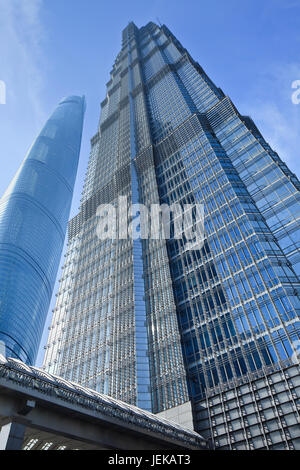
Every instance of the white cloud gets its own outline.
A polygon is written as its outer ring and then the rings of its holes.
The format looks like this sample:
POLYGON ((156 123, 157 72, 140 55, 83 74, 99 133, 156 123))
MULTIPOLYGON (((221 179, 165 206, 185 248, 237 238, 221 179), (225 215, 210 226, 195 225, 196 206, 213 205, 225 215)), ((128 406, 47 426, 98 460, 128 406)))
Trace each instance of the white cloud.
POLYGON ((293 172, 300 176, 300 135, 299 131, 300 125, 300 105, 295 105, 292 100, 292 95, 295 90, 292 87, 292 83, 296 80, 300 79, 300 65, 291 63, 280 65, 276 64, 266 73, 260 75, 255 82, 250 90, 246 90, 245 95, 245 99, 239 107, 242 112, 251 116, 264 136, 271 146, 288 165, 293 172))
POLYGON ((42 71, 45 64, 41 46, 43 38, 43 29, 40 17, 43 0, 0 0, 0 58, 1 56, 0 78, 6 82, 7 94, 7 98, 13 105, 23 109, 21 103, 30 107, 32 111, 32 118, 38 122, 45 117, 41 104, 41 94, 44 84, 44 72, 42 71))

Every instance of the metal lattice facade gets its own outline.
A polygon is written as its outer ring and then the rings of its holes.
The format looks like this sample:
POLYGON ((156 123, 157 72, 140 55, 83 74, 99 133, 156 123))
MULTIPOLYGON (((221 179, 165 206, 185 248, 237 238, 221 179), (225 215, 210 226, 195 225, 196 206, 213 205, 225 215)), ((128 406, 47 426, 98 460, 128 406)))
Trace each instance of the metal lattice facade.
MULTIPOLYGON (((98 131, 91 141, 92 147, 80 212, 69 224, 69 245, 44 363, 46 369, 115 397, 157 412, 175 407, 192 398, 196 410, 217 387, 229 386, 246 377, 253 377, 257 373, 266 373, 276 366, 284 374, 299 338, 299 280, 300 200, 298 180, 265 141, 251 119, 241 115, 229 99, 210 79, 167 28, 150 23, 140 30, 131 22, 123 33, 123 46, 114 65, 102 108, 98 131), (128 196, 129 203, 158 204, 205 204, 205 242, 202 249, 187 251, 183 240, 110 240, 100 243, 96 236, 97 208, 101 203, 117 203, 119 195, 128 196)), ((285 438, 286 447, 297 447, 297 437, 285 438)), ((239 445, 245 448, 253 448, 244 435, 239 445)), ((198 410, 194 417, 196 426, 202 425, 198 410)), ((206 427, 214 443, 213 425, 206 427)), ((265 432, 286 432, 277 426, 265 432)), ((229 424, 224 420, 223 426, 229 436, 229 424)), ((262 447, 273 447, 266 438, 262 447)), ((294 406, 294 418, 300 419, 294 406)))

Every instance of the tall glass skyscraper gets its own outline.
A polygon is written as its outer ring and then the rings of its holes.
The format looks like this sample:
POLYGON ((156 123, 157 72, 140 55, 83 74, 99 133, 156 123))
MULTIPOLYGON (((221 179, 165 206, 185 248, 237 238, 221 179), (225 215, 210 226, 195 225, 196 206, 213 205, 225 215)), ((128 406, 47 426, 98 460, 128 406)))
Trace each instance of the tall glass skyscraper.
POLYGON ((34 364, 48 311, 66 233, 79 157, 85 105, 84 97, 71 96, 62 100, 45 125, 30 149, 13 180, 0 201, 0 341, 5 344, 7 356, 17 358, 29 364, 34 364))
POLYGON ((48 370, 112 396, 174 419, 189 421, 218 448, 240 449, 274 448, 300 448, 299 415, 300 380, 297 347, 299 338, 300 210, 299 181, 267 143, 251 119, 241 115, 228 97, 209 78, 201 67, 166 27, 150 23, 139 29, 131 22, 123 32, 123 44, 112 69, 96 135, 91 140, 92 147, 79 214, 70 221, 68 249, 45 356, 44 367, 48 370), (201 249, 188 250, 184 239, 99 240, 97 236, 97 207, 101 204, 118 204, 118 196, 127 196, 128 203, 159 204, 205 204, 205 242, 201 249))

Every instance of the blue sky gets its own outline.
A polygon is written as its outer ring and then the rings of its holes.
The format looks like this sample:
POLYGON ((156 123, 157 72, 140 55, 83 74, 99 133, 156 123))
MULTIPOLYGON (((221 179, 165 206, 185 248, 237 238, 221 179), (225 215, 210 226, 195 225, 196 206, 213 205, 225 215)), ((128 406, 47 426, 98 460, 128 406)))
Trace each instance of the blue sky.
POLYGON ((101 0, 0 0, 0 79, 6 83, 7 92, 6 105, 0 105, 0 197, 21 163, 27 150, 52 110, 63 96, 71 94, 86 94, 87 107, 80 162, 72 209, 72 216, 77 213, 90 147, 90 138, 95 134, 99 117, 100 103, 105 98, 105 88, 114 59, 121 46, 121 31, 132 19, 139 28, 150 21, 165 23, 222 90, 229 95, 241 113, 251 115, 267 140, 296 174, 300 177, 300 105, 292 104, 292 82, 300 79, 299 51, 300 47, 300 0, 150 0, 116 0, 108 2, 101 0))

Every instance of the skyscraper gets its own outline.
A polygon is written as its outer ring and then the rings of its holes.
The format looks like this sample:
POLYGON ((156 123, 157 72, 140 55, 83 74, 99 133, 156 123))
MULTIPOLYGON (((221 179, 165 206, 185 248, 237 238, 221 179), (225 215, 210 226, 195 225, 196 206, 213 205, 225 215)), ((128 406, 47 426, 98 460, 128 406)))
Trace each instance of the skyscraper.
POLYGON ((240 114, 229 98, 209 78, 201 67, 166 27, 150 23, 139 29, 131 22, 123 32, 123 44, 112 69, 96 135, 91 140, 91 152, 79 214, 69 222, 69 242, 64 269, 43 366, 48 370, 112 396, 194 426, 218 448, 243 449, 266 448, 299 448, 299 362, 297 358, 299 335, 299 288, 300 260, 299 247, 300 185, 297 178, 266 142, 251 119, 240 114), (127 196, 128 207, 139 202, 148 207, 152 204, 205 204, 205 241, 201 249, 187 249, 185 239, 108 239, 100 241, 97 235, 97 206, 110 203, 117 206, 120 196, 127 196))
POLYGON ((33 364, 38 350, 59 264, 67 227, 80 150, 85 102, 83 97, 71 96, 62 100, 45 125, 30 149, 13 180, 0 201, 0 341, 5 344, 7 356, 17 358, 29 364, 33 364))

